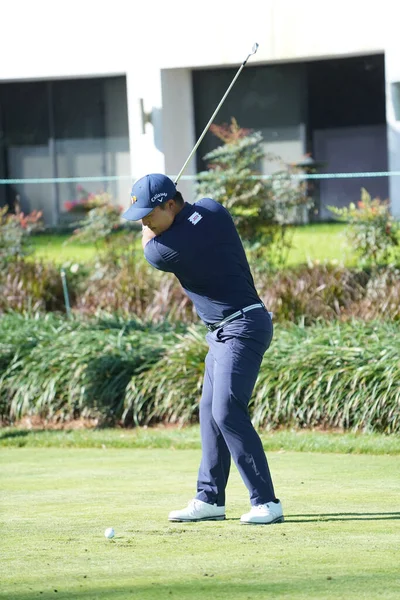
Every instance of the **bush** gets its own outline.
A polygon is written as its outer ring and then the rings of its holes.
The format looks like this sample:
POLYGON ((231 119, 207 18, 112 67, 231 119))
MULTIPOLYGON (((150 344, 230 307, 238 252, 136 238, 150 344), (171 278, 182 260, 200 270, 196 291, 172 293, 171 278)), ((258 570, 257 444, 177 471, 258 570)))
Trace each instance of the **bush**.
POLYGON ((82 293, 78 297, 76 302, 75 311, 87 315, 93 315, 100 311, 104 311, 117 314, 129 318, 134 315, 145 320, 151 319, 155 323, 159 323, 165 320, 184 322, 191 322, 196 318, 192 303, 184 293, 179 283, 172 274, 159 272, 150 266, 145 260, 141 251, 132 250, 128 253, 119 256, 116 262, 108 256, 100 257, 91 276, 85 282, 82 293))
POLYGON ((7 313, 0 318, 0 417, 10 419, 10 397, 6 382, 8 377, 14 370, 14 366, 18 361, 23 360, 29 365, 29 355, 36 346, 44 341, 48 343, 66 331, 74 330, 79 326, 77 322, 68 321, 50 313, 46 315, 29 313, 22 314, 14 313, 7 313))
MULTIPOLYGON (((144 425, 158 422, 186 424, 197 421, 207 346, 203 326, 190 327, 187 331, 165 324, 155 327, 136 320, 126 321, 107 316, 87 322, 71 321, 63 319, 6 315, 0 322, 0 405, 4 419, 15 420, 28 415, 53 420, 69 420, 79 416, 98 420, 100 424, 144 425)), ((283 426, 336 428, 391 433, 400 433, 400 365, 398 357, 399 324, 376 322, 351 321, 340 325, 319 324, 307 328, 295 325, 284 328, 277 324, 273 341, 263 361, 250 408, 254 423, 261 428, 271 429, 283 426)))
MULTIPOLYGON (((156 330, 137 321, 117 322, 103 318, 98 321, 77 322, 60 319, 43 323, 43 331, 38 332, 36 318, 34 324, 35 334, 30 344, 11 332, 10 337, 11 343, 3 343, 0 347, 5 367, 0 380, 0 396, 3 413, 10 421, 29 415, 34 415, 42 418, 68 420, 82 416, 97 419, 101 422, 112 423, 122 415, 125 390, 132 376, 143 368, 147 368, 158 359, 169 339, 168 328, 156 330)), ((9 317, 2 329, 6 334, 7 326, 21 324, 17 317, 9 317)))
MULTIPOLYGON (((267 273, 253 268, 257 289, 268 309, 272 311, 276 322, 301 322, 309 326, 319 320, 333 321, 346 321, 353 317, 369 320, 379 319, 388 320, 400 320, 399 288, 400 284, 400 272, 394 268, 368 269, 349 269, 334 263, 314 264, 286 269, 278 273, 267 273)), ((93 316, 99 310, 116 313, 127 318, 135 315, 142 319, 150 319, 157 324, 166 320, 173 322, 196 323, 198 318, 190 301, 173 275, 159 272, 150 267, 139 252, 120 259, 118 266, 99 262, 94 273, 82 286, 82 292, 77 296, 74 312, 93 316)))
MULTIPOLYGON (((398 343, 400 331, 398 325, 355 321, 341 326, 318 325, 307 329, 293 325, 286 329, 277 326, 271 347, 266 353, 256 385, 250 408, 254 424, 267 430, 283 426, 336 428, 391 433, 400 432, 400 388, 396 384, 400 379, 400 366, 398 358, 398 343)), ((126 397, 132 407, 136 407, 140 424, 165 420, 183 425, 190 423, 196 418, 201 391, 204 358, 207 350, 200 330, 194 329, 178 340, 176 345, 170 347, 160 361, 133 379, 126 397)))
POLYGON ((400 286, 400 272, 395 268, 365 269, 348 269, 334 263, 320 265, 311 265, 292 268, 257 280, 257 286, 264 303, 274 314, 274 320, 280 322, 301 322, 308 325, 321 321, 347 321, 355 317, 367 321, 378 319, 396 321, 400 320, 400 303, 398 302, 400 286))
MULTIPOLYGON (((307 326, 320 320, 333 321, 347 321, 354 317, 366 320, 400 320, 400 271, 394 267, 365 269, 348 269, 332 262, 325 264, 312 264, 286 269, 278 273, 266 273, 254 267, 256 286, 263 301, 274 314, 275 322, 302 322, 307 326)), ((197 323, 198 319, 192 304, 173 275, 159 272, 148 265, 140 251, 128 247, 128 252, 118 255, 101 253, 95 265, 82 267, 75 264, 64 264, 73 314, 88 317, 104 312, 111 313, 130 319, 134 317, 157 324, 166 321, 177 323, 197 323)), ((50 311, 65 312, 65 302, 59 269, 53 265, 39 261, 33 262, 19 261, 10 264, 7 272, 0 272, 0 314, 12 311, 46 313, 50 311)))
POLYGON ((362 265, 376 266, 382 263, 387 264, 390 260, 392 253, 400 244, 400 227, 391 214, 388 201, 383 202, 378 198, 372 199, 366 188, 361 188, 361 199, 357 205, 351 203, 348 208, 328 207, 331 212, 341 220, 348 223, 347 237, 358 255, 362 265))
MULTIPOLYGON (((64 311, 65 307, 60 271, 56 266, 42 261, 29 262, 22 260, 9 262, 7 270, 0 271, 0 312, 16 311, 21 312, 29 311, 33 312, 64 311)), ((75 300, 75 291, 71 286, 71 300, 75 300)))
POLYGON ((240 235, 248 250, 255 257, 263 257, 263 266, 283 266, 287 256, 287 249, 291 246, 288 225, 298 219, 300 210, 310 207, 310 198, 306 197, 304 184, 292 176, 296 170, 278 157, 268 154, 267 159, 280 162, 281 169, 274 173, 271 179, 262 179, 256 167, 265 156, 261 132, 254 132, 240 128, 234 118, 230 125, 212 125, 210 130, 225 143, 203 157, 209 162, 209 170, 199 174, 196 195, 200 197, 204 196, 211 197, 223 204, 230 212, 240 235))
POLYGON ((96 243, 100 241, 105 241, 108 245, 111 240, 111 236, 121 225, 121 214, 122 208, 114 203, 111 195, 105 191, 96 193, 89 193, 80 186, 78 186, 78 190, 79 196, 77 200, 66 202, 65 206, 69 213, 80 215, 84 214, 84 218, 76 222, 77 227, 74 232, 71 241, 78 241, 82 243, 96 243))
POLYGON ((20 259, 29 253, 29 237, 33 232, 41 230, 44 227, 41 221, 42 213, 38 211, 34 211, 26 216, 17 205, 15 214, 8 213, 8 206, 0 208, 0 271, 7 267, 9 263, 20 259))
POLYGON ((338 265, 329 264, 323 265, 311 265, 290 269, 263 279, 258 282, 258 288, 265 304, 274 314, 274 318, 280 322, 298 322, 302 320, 308 326, 318 320, 335 320, 340 319, 344 310, 362 299, 365 295, 365 289, 369 276, 364 271, 350 270, 338 265))
POLYGON ((279 329, 272 345, 263 363, 251 406, 255 425, 269 429, 290 425, 298 427, 314 427, 319 426, 375 432, 391 433, 400 432, 400 387, 396 384, 400 379, 400 365, 398 357, 399 325, 356 321, 338 326, 323 324, 307 329, 292 326, 285 330, 279 329))
POLYGON ((193 326, 183 335, 179 335, 160 360, 149 371, 145 371, 132 379, 127 390, 125 400, 125 412, 132 414, 133 422, 137 425, 146 425, 153 422, 165 421, 169 423, 189 424, 198 420, 198 402, 201 392, 204 369, 204 361, 208 348, 205 339, 205 330, 193 326))
POLYGON ((391 321, 400 321, 400 269, 388 268, 374 271, 366 284, 365 291, 362 298, 352 302, 342 310, 342 319, 357 318, 367 321, 381 319, 391 321))

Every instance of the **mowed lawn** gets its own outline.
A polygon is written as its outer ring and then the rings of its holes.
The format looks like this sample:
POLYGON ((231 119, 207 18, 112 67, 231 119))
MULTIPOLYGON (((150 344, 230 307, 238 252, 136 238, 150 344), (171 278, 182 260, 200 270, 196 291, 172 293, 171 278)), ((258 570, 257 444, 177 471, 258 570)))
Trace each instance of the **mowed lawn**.
POLYGON ((184 506, 193 495, 200 453, 199 449, 150 448, 116 448, 105 445, 98 448, 56 447, 2 447, 0 452, 1 528, 0 597, 10 600, 53 599, 116 600, 129 599, 154 600, 172 598, 198 600, 207 598, 233 600, 281 598, 288 599, 398 599, 400 595, 400 474, 398 456, 281 451, 267 452, 277 492, 283 503, 286 523, 270 526, 244 526, 239 523, 240 515, 248 509, 247 493, 234 467, 228 484, 227 521, 190 524, 168 523, 168 511, 184 506), (115 540, 105 540, 104 531, 109 525, 116 529, 115 540))
MULTIPOLYGON (((310 261, 318 261, 322 262, 334 260, 344 264, 350 264, 355 261, 344 234, 345 230, 345 225, 332 223, 333 224, 322 224, 293 227, 292 247, 288 254, 288 265, 304 264, 310 261)), ((95 259, 98 252, 94 245, 74 243, 70 241, 66 243, 70 236, 66 235, 47 235, 43 234, 31 237, 35 257, 50 260, 60 264, 70 261, 81 263, 95 259)))

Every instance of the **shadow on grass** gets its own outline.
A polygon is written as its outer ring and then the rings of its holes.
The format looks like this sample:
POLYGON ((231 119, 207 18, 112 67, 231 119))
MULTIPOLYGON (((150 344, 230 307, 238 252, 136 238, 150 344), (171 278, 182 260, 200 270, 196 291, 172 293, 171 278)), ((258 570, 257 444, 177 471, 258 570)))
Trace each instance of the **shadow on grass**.
MULTIPOLYGON (((323 514, 315 513, 305 514, 285 515, 285 519, 284 523, 309 523, 318 522, 341 521, 365 521, 388 520, 400 520, 400 512, 390 512, 368 513, 329 513, 323 514)), ((239 522, 241 518, 227 518, 226 521, 235 521, 239 522)))
POLYGON ((309 574, 302 579, 263 582, 251 580, 253 575, 248 572, 242 574, 243 581, 221 578, 216 567, 215 572, 211 570, 195 577, 189 573, 186 581, 154 582, 135 584, 134 575, 131 583, 121 586, 117 584, 102 587, 86 586, 83 590, 72 586, 63 591, 61 584, 58 588, 51 589, 45 584, 35 591, 27 586, 27 591, 12 592, 7 596, 7 600, 32 600, 33 598, 65 600, 77 599, 88 600, 124 600, 136 598, 142 600, 163 600, 170 598, 185 600, 202 600, 206 597, 225 600, 247 600, 252 598, 267 599, 281 597, 289 598, 306 597, 318 600, 322 598, 379 598, 383 588, 389 598, 397 598, 398 581, 396 572, 382 574, 375 571, 365 574, 331 575, 332 568, 327 567, 326 571, 310 578, 309 574))
POLYGON ((396 520, 400 519, 400 512, 389 512, 367 513, 350 512, 348 513, 305 514, 291 515, 285 516, 285 522, 290 523, 313 522, 343 521, 361 521, 388 520, 396 520))
POLYGON ((28 436, 32 433, 30 431, 20 430, 16 431, 6 431, 0 432, 0 439, 8 439, 23 438, 28 436))

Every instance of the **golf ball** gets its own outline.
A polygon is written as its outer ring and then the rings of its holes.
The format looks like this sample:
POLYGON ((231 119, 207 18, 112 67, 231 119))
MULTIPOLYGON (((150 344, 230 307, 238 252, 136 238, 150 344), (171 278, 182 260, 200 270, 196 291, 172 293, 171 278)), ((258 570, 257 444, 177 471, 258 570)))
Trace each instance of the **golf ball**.
POLYGON ((110 527, 106 529, 104 534, 107 539, 112 539, 115 535, 115 533, 114 528, 110 527))

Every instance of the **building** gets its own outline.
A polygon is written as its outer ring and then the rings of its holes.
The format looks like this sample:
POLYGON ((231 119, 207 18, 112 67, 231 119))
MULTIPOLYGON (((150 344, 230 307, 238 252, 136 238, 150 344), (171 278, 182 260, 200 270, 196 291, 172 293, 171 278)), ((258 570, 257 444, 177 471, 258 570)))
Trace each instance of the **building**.
MULTIPOLYGON (((301 160, 307 152, 323 164, 326 173, 393 172, 383 177, 321 179, 319 218, 328 217, 327 204, 345 205, 358 199, 361 185, 382 198, 390 197, 393 213, 400 217, 400 39, 398 32, 400 8, 386 0, 377 3, 339 0, 330 4, 309 0, 301 4, 292 0, 258 0, 240 6, 227 0, 214 1, 206 0, 194 8, 181 0, 157 1, 143 5, 130 1, 60 0, 56 5, 48 0, 1 2, 0 76, 0 204, 11 203, 18 193, 23 210, 43 209, 46 222, 53 225, 63 219, 65 202, 76 197, 76 178, 90 178, 81 184, 90 191, 107 188, 121 206, 128 206, 131 181, 147 172, 164 172, 172 176, 177 174, 238 68, 256 41, 260 47, 240 76, 215 121, 223 123, 235 117, 241 126, 263 131, 266 149, 293 163, 301 160)), ((193 175, 205 166, 201 157, 216 144, 216 139, 208 132, 178 187, 187 199, 193 198, 193 175)), ((268 174, 272 165, 266 162, 262 169, 268 174)))

